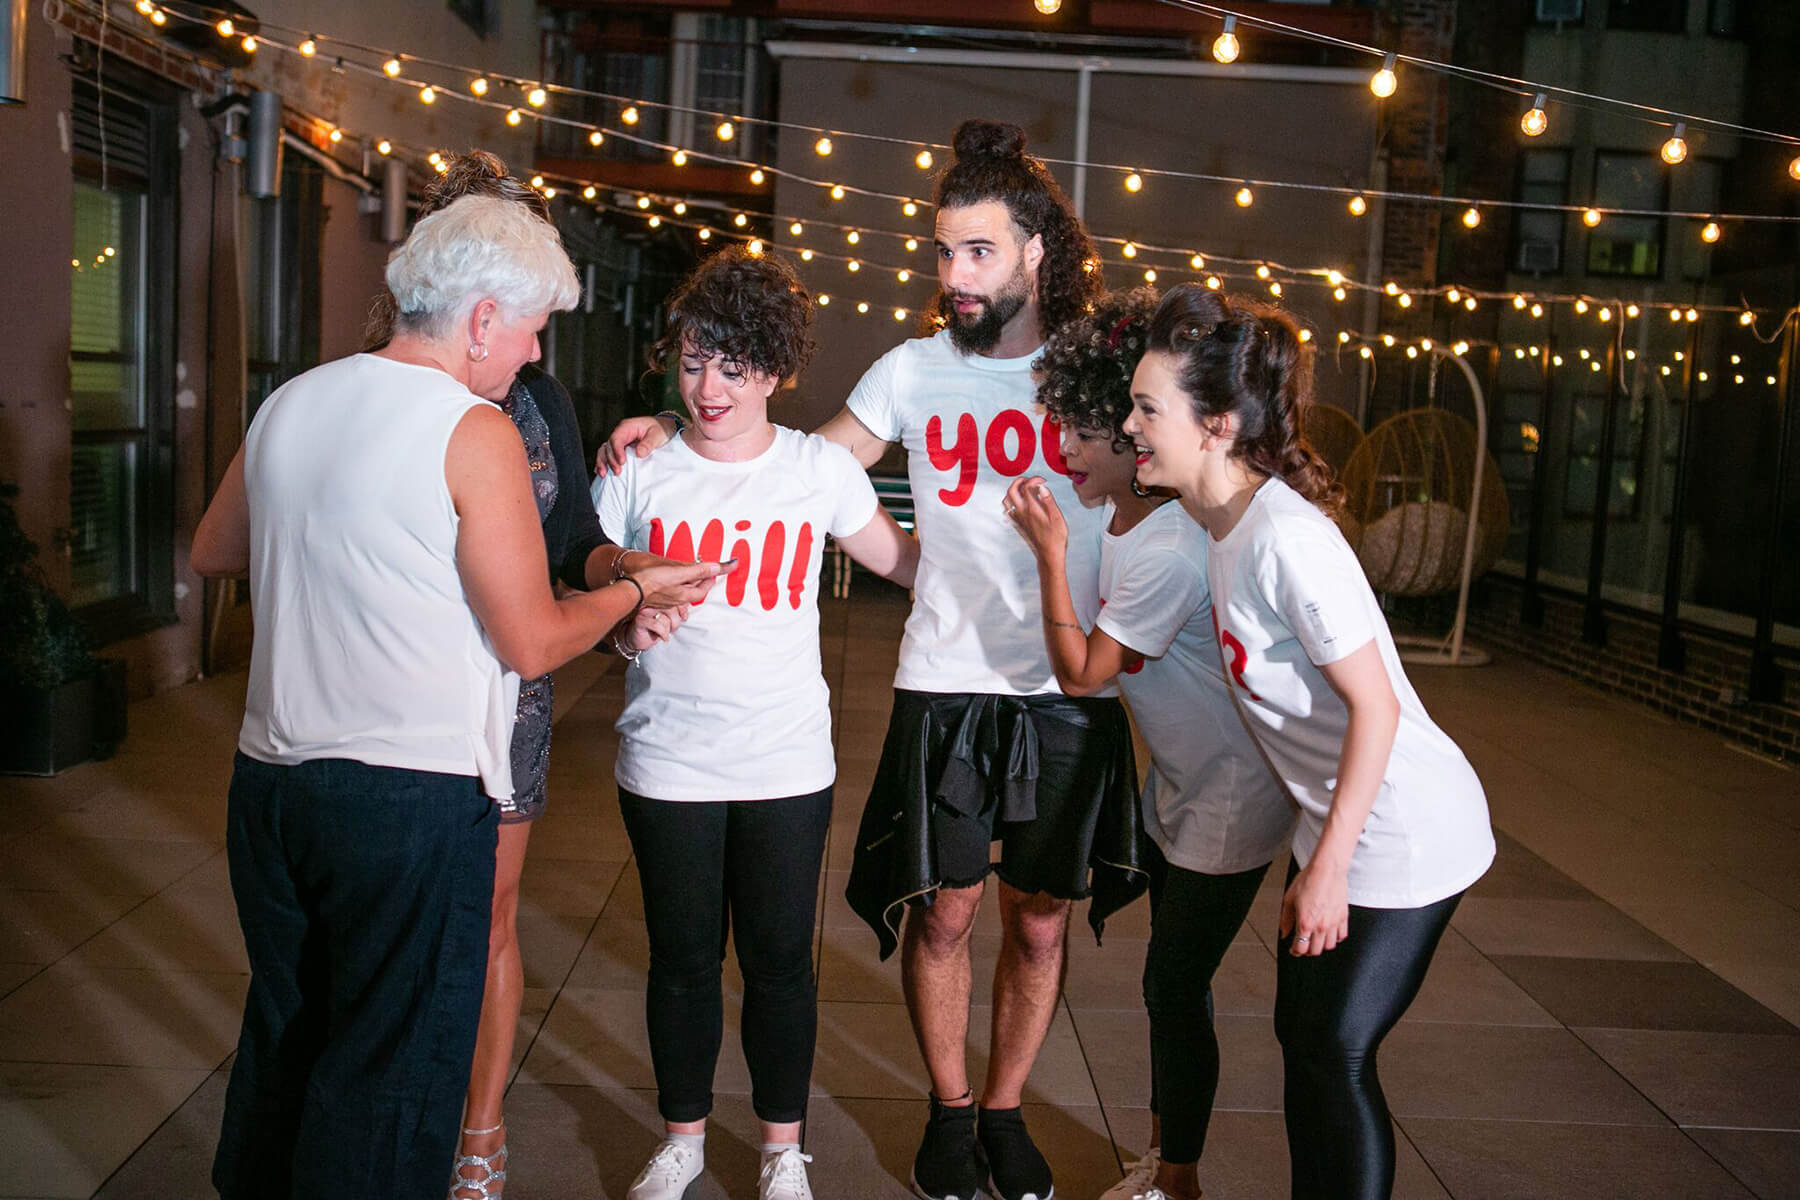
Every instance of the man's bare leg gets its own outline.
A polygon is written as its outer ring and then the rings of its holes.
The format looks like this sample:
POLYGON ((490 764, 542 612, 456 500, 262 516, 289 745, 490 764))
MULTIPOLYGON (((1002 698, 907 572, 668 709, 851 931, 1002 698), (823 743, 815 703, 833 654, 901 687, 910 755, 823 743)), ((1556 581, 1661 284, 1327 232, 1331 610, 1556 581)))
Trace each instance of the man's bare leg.
POLYGON ((999 895, 1003 939, 994 980, 991 1053, 982 1098, 984 1108, 1013 1108, 1020 1104, 1023 1087, 1045 1038, 1061 993, 1070 902, 1039 893, 1023 893, 1001 881, 999 895))
POLYGON ((935 1096, 950 1107, 972 1103, 965 1064, 971 990, 970 938, 984 889, 981 883, 970 888, 939 888, 930 907, 913 909, 907 916, 902 945, 902 978, 908 1011, 935 1096))

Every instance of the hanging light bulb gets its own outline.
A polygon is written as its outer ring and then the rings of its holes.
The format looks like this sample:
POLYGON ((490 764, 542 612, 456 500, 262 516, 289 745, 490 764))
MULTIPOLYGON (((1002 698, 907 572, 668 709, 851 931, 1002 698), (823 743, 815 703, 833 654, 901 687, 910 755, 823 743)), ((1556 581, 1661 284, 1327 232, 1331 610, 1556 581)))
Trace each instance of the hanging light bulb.
POLYGON ((735 136, 735 128, 731 120, 724 120, 719 123, 715 130, 716 137, 721 141, 729 141, 735 136))
POLYGON ((1686 124, 1678 122, 1671 137, 1661 146, 1660 155, 1664 162, 1670 165, 1677 165, 1683 162, 1687 156, 1688 148, 1684 138, 1686 124))
POLYGON ((136 0, 135 9, 142 15, 147 16, 154 10, 155 6, 153 0, 136 0))
POLYGON ((1353 216, 1360 217, 1366 214, 1367 208, 1367 202, 1360 193, 1352 196, 1348 203, 1348 210, 1353 216))
POLYGON ((748 244, 747 248, 749 253, 753 256, 760 256, 764 251, 764 243, 759 239, 752 239, 748 244))
POLYGON ((798 237, 803 234, 804 228, 801 222, 797 221, 793 221, 790 225, 788 231, 792 237, 798 237))
POLYGON ((1601 223, 1602 215, 1599 210, 1591 207, 1584 210, 1582 217, 1583 222, 1587 227, 1592 228, 1596 227, 1601 223))
POLYGON ((1474 311, 1478 307, 1477 298, 1473 295, 1465 297, 1464 306, 1467 311, 1474 311))
POLYGON ((846 233, 846 243, 853 245, 859 244, 860 240, 860 233, 856 230, 852 229, 846 233))
POLYGON ((1685 311, 1684 316, 1689 323, 1699 320, 1699 313, 1695 308, 1691 307, 1685 311))
POLYGON ((1397 299, 1397 304, 1402 308, 1410 308, 1413 302, 1410 294, 1403 292, 1397 299))
MULTIPOLYGON (((316 55, 317 49, 317 42, 315 36, 309 35, 299 43, 297 48, 300 54, 304 57, 310 58, 316 55)), ((154 5, 140 4, 140 11, 145 11, 153 16, 154 5)))
POLYGON ((641 210, 646 210, 650 208, 652 201, 648 195, 640 195, 634 203, 641 210))
POLYGON ((1521 310, 1525 309, 1527 303, 1523 294, 1516 294, 1513 298, 1513 305, 1517 310, 1521 310))
POLYGON ((750 221, 744 212, 739 212, 734 215, 733 224, 740 228, 746 227, 750 221))
POLYGON ((1521 117, 1520 126, 1523 133, 1528 137, 1540 137, 1547 129, 1548 122, 1544 107, 1547 96, 1543 93, 1538 93, 1533 100, 1531 108, 1521 117))
POLYGON ((638 123, 640 119, 640 113, 636 105, 629 105, 620 112, 620 118, 623 123, 629 125, 634 125, 638 123))
POLYGON ((1541 319, 1544 314, 1544 308, 1542 304, 1534 302, 1530 308, 1531 316, 1535 319, 1541 319))
POLYGON ((1405 349, 1406 356, 1410 359, 1415 359, 1418 357, 1419 347, 1408 345, 1405 349))
POLYGON ((402 69, 402 62, 398 55, 393 55, 383 63, 383 72, 391 78, 400 76, 402 69))
MULTIPOLYGON (((647 219, 647 226, 652 229, 659 228, 662 222, 660 216, 653 214, 647 219)), ((546 193, 549 194, 549 189, 546 189, 546 193)))
POLYGON ((220 19, 214 27, 221 38, 231 38, 235 32, 235 25, 229 17, 220 19))
POLYGON ((809 248, 801 250, 800 257, 803 262, 810 262, 814 256, 813 250, 809 248))
POLYGON ((753 170, 750 174, 749 178, 751 183, 758 186, 762 185, 766 180, 766 174, 764 170, 759 167, 753 170))
POLYGON ((1340 285, 1333 290, 1333 298, 1337 301, 1344 301, 1347 297, 1347 290, 1340 285))
POLYGON ((1157 273, 1154 268, 1147 268, 1144 272, 1144 278, 1147 283, 1154 283, 1157 278, 1157 273))
POLYGON ((604 143, 604 134, 600 129, 596 128, 589 132, 588 140, 591 146, 598 147, 604 143))
POLYGON ((597 196, 597 188, 592 184, 585 186, 582 192, 583 198, 589 201, 593 201, 597 196))
POLYGON ((1721 235, 1721 229, 1717 222, 1709 221, 1702 227, 1700 235, 1703 241, 1709 244, 1719 242, 1721 235))
POLYGON ((816 302, 821 306, 829 306, 831 299, 830 295, 826 293, 819 293, 816 298, 816 302))
POLYGON ((1350 340, 1350 334, 1346 331, 1340 330, 1337 336, 1337 339, 1340 344, 1347 344, 1350 340))
POLYGON ((1369 86, 1372 93, 1379 98, 1385 99, 1392 96, 1397 88, 1397 77, 1395 73, 1396 57, 1395 53, 1390 52, 1385 55, 1382 66, 1370 79, 1369 86))
POLYGON ((1313 337, 1312 331, 1307 328, 1301 328, 1297 334, 1298 340, 1302 343, 1309 343, 1313 337))
POLYGON ((257 39, 251 35, 245 35, 240 44, 245 53, 254 54, 258 47, 257 39))
POLYGON ((1124 243, 1121 251, 1122 255, 1127 258, 1134 258, 1138 252, 1134 242, 1128 241, 1124 243))
POLYGON ((1612 312, 1610 307, 1603 307, 1598 310, 1597 315, 1598 320, 1603 323, 1608 322, 1612 319, 1612 312))
POLYGON ((932 166, 934 162, 932 152, 928 149, 921 149, 915 157, 915 163, 919 170, 929 170, 932 166))
POLYGON ((846 191, 842 185, 833 185, 830 191, 830 197, 834 200, 841 200, 846 196, 846 191))
POLYGON ((1479 226, 1481 222, 1481 215, 1477 207, 1471 205, 1462 215, 1461 220, 1463 225, 1470 230, 1479 226))
POLYGON ((392 144, 387 138, 382 138, 376 144, 377 153, 385 156, 390 154, 392 150, 392 144))
POLYGON ((1754 314, 1751 310, 1746 310, 1740 314, 1739 320, 1740 325, 1748 327, 1752 325, 1754 321, 1754 314))
POLYGON ((1219 276, 1215 275, 1209 275, 1205 281, 1206 287, 1211 290, 1219 290, 1222 286, 1222 282, 1219 276))
POLYGON ((870 307, 867 301, 859 301, 857 305, 857 312, 862 315, 866 315, 870 307))
POLYGON ((1254 195, 1251 189, 1247 185, 1242 187, 1235 193, 1235 202, 1240 207, 1250 207, 1254 202, 1254 195))
POLYGON ((469 90, 474 96, 483 97, 489 92, 489 80, 484 76, 475 76, 469 80, 469 90))
POLYGON ((1034 0, 1034 6, 1039 13, 1047 16, 1056 14, 1060 9, 1062 0, 1034 0))
MULTIPOLYGON (((545 183, 545 177, 541 174, 535 174, 530 181, 530 186, 535 189, 541 189, 545 183)), ((640 208, 648 208, 647 198, 645 198, 645 203, 640 204, 640 208)))
POLYGON ((896 278, 898 282, 903 283, 909 282, 912 276, 910 271, 906 269, 900 269, 896 274, 896 278))
POLYGON ((1372 359, 1373 353, 1370 347, 1366 345, 1359 347, 1359 356, 1365 360, 1372 359))
POLYGON ((1459 289, 1452 287, 1446 292, 1446 299, 1452 304, 1460 303, 1461 298, 1461 293, 1459 289))
POLYGON ((832 153, 833 147, 831 139, 827 136, 822 136, 814 143, 814 149, 816 154, 821 157, 828 156, 832 153))
POLYGON ((1683 317, 1679 308, 1671 308, 1669 315, 1672 323, 1679 323, 1683 317))
POLYGON ((1626 306, 1626 316, 1629 318, 1637 318, 1640 314, 1640 309, 1637 304, 1631 303, 1626 306))
POLYGON ((434 150, 428 156, 427 162, 434 167, 443 162, 443 155, 439 152, 434 150))
POLYGON ((707 227, 703 227, 697 231, 697 236, 700 241, 709 241, 713 235, 712 230, 707 227))
POLYGON ((1236 20, 1235 15, 1226 15, 1223 30, 1214 41, 1212 45, 1212 53, 1215 60, 1222 64, 1229 64, 1237 60, 1241 49, 1239 41, 1235 34, 1236 20))
POLYGON ((529 105, 535 108, 542 108, 547 103, 547 91, 542 85, 535 85, 527 91, 526 99, 529 105))
POLYGON ((688 161, 688 156, 684 149, 676 149, 671 156, 671 162, 674 166, 679 167, 685 166, 688 161))
POLYGON ((1465 355, 1469 349, 1470 343, 1459 340, 1453 347, 1454 353, 1459 356, 1465 355))
POLYGON ((1258 278, 1265 281, 1271 278, 1272 272, 1266 263, 1259 265, 1256 269, 1256 273, 1258 278))
POLYGON ((1585 314, 1588 310, 1589 306, 1584 298, 1578 298, 1572 306, 1576 314, 1585 314))
POLYGON ((1390 280, 1384 286, 1384 290, 1388 296, 1398 296, 1400 293, 1400 286, 1395 282, 1390 280))
MULTIPOLYGON (((907 316, 907 309, 898 307, 893 310, 893 317, 896 322, 903 322, 907 316)), ((1038 0, 1040 7, 1049 0, 1038 0)), ((1059 4, 1060 0, 1056 0, 1059 4)))
POLYGON ((1205 263, 1202 255, 1195 253, 1190 259, 1190 266, 1193 270, 1198 271, 1204 269, 1205 263))
POLYGON ((917 239, 909 237, 904 244, 905 248, 908 252, 916 252, 919 244, 917 239))
POLYGON ((1433 341, 1429 338, 1422 338, 1419 344, 1420 348, 1424 351, 1429 352, 1433 349, 1433 341))
POLYGON ((523 114, 520 110, 513 108, 506 113, 505 120, 509 126, 517 126, 522 122, 523 114))
POLYGON ((419 101, 423 104, 429 105, 434 103, 437 97, 435 89, 430 85, 425 85, 420 88, 418 94, 419 101))
POLYGON ((1383 334, 1382 341, 1387 348, 1392 348, 1396 343, 1395 337, 1391 334, 1383 334))
POLYGON ((678 201, 672 207, 672 211, 675 215, 680 216, 685 215, 688 210, 688 207, 685 201, 678 201))
POLYGON ((846 264, 846 269, 850 272, 854 273, 860 271, 861 267, 860 261, 856 259, 850 259, 846 264))
POLYGON ((1796 156, 1788 165, 1788 172, 1791 178, 1796 180, 1800 180, 1800 156, 1796 156))
POLYGON ((1139 192, 1144 184, 1141 175, 1135 171, 1131 171, 1125 177, 1123 182, 1125 188, 1128 192, 1135 193, 1139 192))
POLYGON ((343 135, 342 130, 334 127, 330 131, 328 135, 330 141, 335 145, 342 142, 343 135))
POLYGON ((166 24, 168 19, 166 13, 160 8, 154 8, 149 14, 149 18, 152 24, 160 28, 166 24))
POLYGON ((1272 296, 1279 297, 1282 295, 1282 286, 1279 281, 1269 282, 1269 290, 1272 296))
POLYGON ((903 203, 902 208, 903 216, 912 217, 917 215, 918 209, 917 204, 909 199, 903 203))

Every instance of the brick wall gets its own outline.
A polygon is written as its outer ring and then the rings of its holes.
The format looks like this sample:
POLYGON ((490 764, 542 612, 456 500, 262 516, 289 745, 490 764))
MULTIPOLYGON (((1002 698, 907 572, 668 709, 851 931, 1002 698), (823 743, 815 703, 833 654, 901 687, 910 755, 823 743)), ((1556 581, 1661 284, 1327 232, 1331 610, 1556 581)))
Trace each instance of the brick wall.
POLYGON ((1471 604, 1467 626, 1470 641, 1538 661, 1622 697, 1717 733, 1762 754, 1785 762, 1800 763, 1800 658, 1785 663, 1790 703, 1783 705, 1751 703, 1744 697, 1750 661, 1749 648, 1701 635, 1685 634, 1686 669, 1678 673, 1657 667, 1660 625, 1648 617, 1614 611, 1608 613, 1607 646, 1598 648, 1581 640, 1582 603, 1572 598, 1546 594, 1542 628, 1528 628, 1520 623, 1521 584, 1490 575, 1471 604))

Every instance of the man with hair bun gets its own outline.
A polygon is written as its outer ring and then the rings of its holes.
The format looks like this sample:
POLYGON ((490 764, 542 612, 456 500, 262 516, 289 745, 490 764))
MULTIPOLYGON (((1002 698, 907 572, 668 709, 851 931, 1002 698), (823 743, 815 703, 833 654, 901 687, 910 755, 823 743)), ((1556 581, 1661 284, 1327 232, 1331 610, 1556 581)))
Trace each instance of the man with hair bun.
MULTIPOLYGON (((955 159, 937 180, 935 244, 941 290, 933 308, 938 332, 900 344, 869 368, 843 410, 818 430, 871 467, 894 441, 905 445, 921 550, 914 601, 902 644, 891 722, 859 834, 847 897, 877 934, 883 958, 901 945, 906 1002, 932 1085, 929 1121, 912 1169, 912 1190, 928 1200, 971 1200, 984 1185, 1004 1200, 1051 1200, 1052 1174, 1021 1119, 1021 1092, 1049 1027, 1059 992, 1070 901, 1095 896, 1090 918, 1096 922, 1142 888, 1144 860, 1128 723, 1112 688, 1087 699, 1063 695, 1038 628, 1041 606, 1035 556, 1002 509, 1006 488, 1018 477, 1041 475, 1073 527, 1068 567, 1077 595, 1096 596, 1102 512, 1079 503, 1058 450, 1059 429, 1037 409, 1032 368, 1049 331, 1080 313, 1104 288, 1093 244, 1044 164, 1025 153, 1025 134, 1014 125, 971 119, 954 133, 955 159), (993 987, 991 1052, 979 1104, 967 1077, 966 1052, 971 986, 970 938, 989 871, 998 873, 1003 940, 993 987)), ((616 464, 634 443, 642 455, 668 435, 640 420, 616 430, 599 469, 616 464)))

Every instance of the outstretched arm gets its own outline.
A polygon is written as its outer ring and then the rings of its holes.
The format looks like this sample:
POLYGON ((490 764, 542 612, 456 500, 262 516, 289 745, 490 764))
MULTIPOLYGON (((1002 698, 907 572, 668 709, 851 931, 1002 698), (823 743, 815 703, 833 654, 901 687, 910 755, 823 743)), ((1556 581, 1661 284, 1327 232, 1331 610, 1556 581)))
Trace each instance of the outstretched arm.
POLYGON ((884 454, 889 444, 871 431, 849 408, 845 407, 814 431, 820 436, 849 450, 861 465, 866 469, 874 465, 884 454))
POLYGON ((909 589, 914 585, 919 556, 919 545, 916 539, 905 532, 886 510, 878 507, 875 514, 865 526, 855 534, 837 540, 852 559, 875 573, 909 589))

